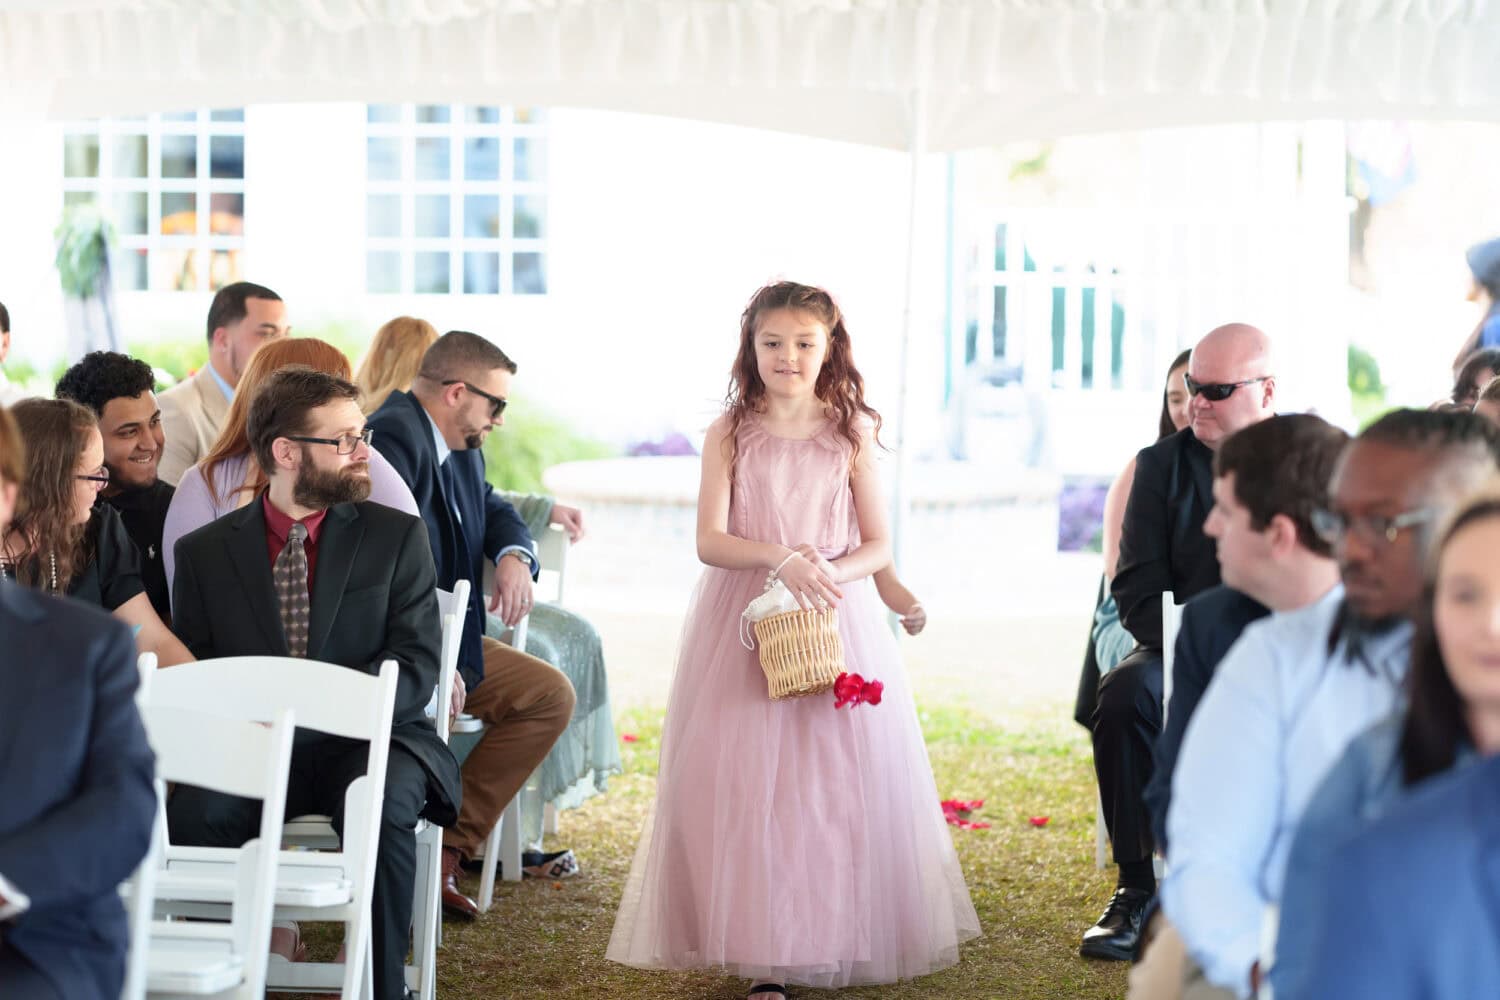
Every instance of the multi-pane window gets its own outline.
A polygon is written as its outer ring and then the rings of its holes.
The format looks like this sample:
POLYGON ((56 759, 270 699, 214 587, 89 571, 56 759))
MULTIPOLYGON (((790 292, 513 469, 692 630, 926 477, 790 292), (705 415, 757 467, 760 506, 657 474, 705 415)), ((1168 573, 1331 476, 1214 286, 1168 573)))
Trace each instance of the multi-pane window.
POLYGON ((119 242, 112 263, 117 287, 129 290, 210 290, 241 279, 245 207, 245 128, 242 108, 154 114, 136 118, 105 119, 68 125, 64 135, 64 205, 95 202, 114 225, 119 242))
POLYGON ((504 294, 546 294, 546 278, 546 124, 542 111, 493 106, 401 104, 367 106, 366 288, 371 293, 504 294))

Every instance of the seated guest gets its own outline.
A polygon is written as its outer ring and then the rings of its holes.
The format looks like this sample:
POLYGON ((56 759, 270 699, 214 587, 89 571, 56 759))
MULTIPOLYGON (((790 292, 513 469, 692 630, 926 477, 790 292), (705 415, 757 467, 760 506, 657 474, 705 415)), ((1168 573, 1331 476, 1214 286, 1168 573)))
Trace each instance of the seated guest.
POLYGON ((1495 238, 1470 246, 1465 255, 1472 279, 1468 298, 1480 306, 1480 318, 1470 335, 1464 340, 1452 367, 1456 372, 1473 352, 1483 348, 1500 347, 1500 238, 1495 238))
MULTIPOLYGON (((200 657, 270 655, 306 657, 373 674, 387 657, 396 660, 401 670, 392 728, 375 876, 372 934, 375 996, 387 1000, 402 998, 415 873, 415 825, 421 815, 441 825, 454 822, 460 793, 457 764, 423 712, 438 678, 439 634, 434 569, 423 526, 415 517, 364 500, 370 493, 368 437, 352 383, 300 366, 273 373, 256 392, 247 415, 247 437, 269 484, 255 501, 187 535, 177 543, 174 601, 177 625, 189 647, 200 657)), ((342 833, 345 789, 365 769, 368 744, 299 729, 294 749, 287 795, 287 814, 328 813, 342 833)), ((256 835, 259 803, 190 787, 178 787, 167 810, 174 843, 235 847, 256 835)))
POLYGON ((449 590, 460 579, 472 587, 459 656, 459 669, 468 691, 467 710, 489 726, 463 764, 464 803, 457 824, 444 832, 442 900, 446 911, 472 920, 478 913, 477 904, 457 889, 460 862, 473 856, 508 804, 548 753, 572 718, 576 698, 569 680, 556 667, 485 635, 486 604, 510 627, 531 610, 537 563, 531 535, 518 513, 487 483, 482 446, 492 428, 501 425, 515 365, 499 348, 471 332, 449 332, 429 347, 411 391, 392 393, 369 420, 387 457, 411 489, 427 527, 437 567, 437 585, 449 590), (493 574, 494 596, 486 603, 483 589, 493 574))
POLYGON ((1212 502, 1212 454, 1230 434, 1274 414, 1276 385, 1267 335, 1252 326, 1233 324, 1212 330, 1193 349, 1184 383, 1189 393, 1189 426, 1139 453, 1123 522, 1117 571, 1110 587, 1123 623, 1136 642, 1136 649, 1099 682, 1093 722, 1094 761, 1105 818, 1119 872, 1117 889, 1100 920, 1083 935, 1081 956, 1126 961, 1135 954, 1141 921, 1155 890, 1154 843, 1144 795, 1151 776, 1153 746, 1161 728, 1162 674, 1161 597, 1169 590, 1180 604, 1220 582, 1218 562, 1202 526, 1212 502))
MULTIPOLYGON (((291 365, 301 365, 347 380, 351 369, 347 358, 336 348, 316 338, 289 338, 271 342, 255 354, 241 374, 240 390, 230 408, 220 437, 202 461, 183 474, 166 516, 163 542, 166 553, 166 575, 170 586, 175 572, 175 542, 193 530, 255 500, 268 481, 256 460, 247 433, 247 414, 257 389, 275 372, 291 365)), ((415 515, 418 509, 402 479, 372 444, 369 458, 370 500, 415 515)))
POLYGON ((1291 842, 1280 906, 1276 960, 1269 974, 1278 998, 1309 996, 1301 983, 1308 965, 1314 961, 1315 929, 1321 925, 1326 902, 1320 875, 1352 832, 1387 811, 1415 785, 1464 763, 1500 753, 1500 687, 1494 682, 1488 658, 1497 642, 1489 626, 1500 607, 1500 496, 1491 484, 1489 491, 1469 500, 1446 528, 1437 545, 1437 559, 1428 576, 1412 650, 1408 708, 1381 721, 1355 739, 1315 791, 1291 842))
POLYGON ((1456 405, 1472 410, 1477 402, 1482 391, 1500 372, 1500 348, 1486 348, 1475 352, 1466 359, 1459 370, 1451 396, 1452 400, 1456 405))
POLYGON ((1324 506, 1336 462, 1348 440, 1346 433, 1315 416, 1295 413, 1254 424, 1228 438, 1215 455, 1214 505, 1203 530, 1214 541, 1224 583, 1192 599, 1183 610, 1174 656, 1172 693, 1165 727, 1155 747, 1155 771, 1146 793, 1158 846, 1167 853, 1166 822, 1172 779, 1184 733, 1220 662, 1249 623, 1264 617, 1272 610, 1288 612, 1311 604, 1339 582, 1330 546, 1312 529, 1312 512, 1324 506))
MULTIPOLYGON (((1075 716, 1086 722, 1093 710, 1098 678, 1113 669, 1134 648, 1134 639, 1120 621, 1117 604, 1108 589, 1116 570, 1125 509, 1135 474, 1136 460, 1133 456, 1109 488, 1105 499, 1102 525, 1103 583, 1090 636, 1091 645, 1085 667, 1085 676, 1079 692, 1087 692, 1087 707, 1080 704, 1075 716), (1093 670, 1087 665, 1092 658, 1093 670)), ((1156 440, 1160 441, 1184 429, 1188 423, 1188 394, 1183 381, 1191 351, 1183 351, 1172 363, 1166 377, 1156 440)))
POLYGON ((0 541, 0 574, 53 595, 66 595, 99 607, 137 629, 136 640, 139 651, 156 653, 160 667, 191 661, 192 657, 155 611, 145 591, 138 553, 117 512, 109 505, 95 504, 100 490, 110 481, 101 433, 92 411, 68 400, 27 399, 12 408, 29 456, 15 519, 0 541))
POLYGON ((166 447, 158 469, 162 478, 172 485, 214 445, 235 395, 238 382, 252 356, 263 344, 288 336, 285 305, 275 291, 249 282, 237 282, 220 288, 211 302, 207 320, 209 361, 189 379, 162 394, 161 400, 166 447))
POLYGON ((22 389, 10 383, 3 370, 3 365, 10 349, 11 343, 10 316, 6 307, 0 302, 0 405, 12 405, 27 396, 22 389))
POLYGON ((1433 779, 1391 807, 1390 811, 1344 840, 1321 871, 1314 873, 1314 891, 1324 898, 1320 922, 1309 930, 1315 940, 1301 986, 1286 994, 1286 1000, 1337 1000, 1378 997, 1382 1000, 1469 1000, 1500 995, 1500 950, 1495 947, 1496 853, 1500 848, 1500 757, 1492 756, 1474 765, 1433 779))
POLYGON ((140 555, 142 577, 150 603, 164 622, 170 624, 170 604, 162 554, 162 529, 174 488, 156 474, 164 443, 160 412, 154 392, 155 378, 150 365, 120 353, 91 352, 67 370, 56 386, 56 397, 70 399, 91 409, 98 419, 104 446, 104 464, 110 476, 99 496, 119 513, 125 528, 140 555))
MULTIPOLYGON (((525 651, 559 668, 574 687, 576 703, 572 719, 540 766, 535 784, 539 795, 521 800, 522 843, 541 845, 543 818, 538 802, 576 804, 605 789, 608 776, 623 770, 615 735, 602 642, 595 628, 582 616, 554 604, 538 604, 530 610, 525 651)), ((380 327, 362 363, 356 381, 363 388, 366 413, 371 413, 393 393, 410 389, 420 370, 425 353, 439 337, 436 330, 424 320, 400 316, 380 327)), ((583 514, 579 509, 561 504, 551 496, 501 490, 499 496, 515 508, 533 539, 553 525, 567 531, 571 542, 577 543, 584 535, 583 514)), ((900 616, 904 627, 915 634, 925 625, 925 612, 889 567, 873 577, 883 600, 900 616)), ((523 870, 534 875, 576 870, 576 857, 528 851, 523 856, 523 870)), ((498 639, 505 634, 505 624, 489 615, 484 633, 498 639)))
MULTIPOLYGON (((145 856, 155 816, 154 759, 133 700, 138 678, 129 630, 103 613, 76 602, 49 598, 0 578, 0 632, 6 651, 0 658, 0 731, 8 748, 0 756, 0 918, 0 995, 28 1000, 116 1000, 123 984, 129 927, 116 889, 145 856)), ((0 407, 0 536, 7 530, 23 475, 23 447, 16 424, 0 407)))
POLYGON ((1419 611, 1431 525, 1441 521, 1480 481, 1496 473, 1500 434, 1474 415, 1397 409, 1373 423, 1344 451, 1332 479, 1328 506, 1313 519, 1320 536, 1333 547, 1342 583, 1311 604, 1249 625, 1220 666, 1184 735, 1167 822, 1172 852, 1162 905, 1206 984, 1231 997, 1253 991, 1264 910, 1278 901, 1290 837, 1318 783, 1356 734, 1393 710, 1400 700, 1410 653, 1412 618, 1419 611))
MULTIPOLYGON (((1285 615, 1313 605, 1338 587, 1338 570, 1329 544, 1315 533, 1311 517, 1325 504, 1328 483, 1348 437, 1343 431, 1310 414, 1275 416, 1231 435, 1215 453, 1214 505, 1205 523, 1205 532, 1215 541, 1225 585, 1210 589, 1187 603, 1175 648, 1173 694, 1148 796, 1161 845, 1165 846, 1164 821, 1156 816, 1168 808, 1167 786, 1176 767, 1179 742, 1220 663, 1242 655, 1236 642, 1246 628, 1272 610, 1285 615)), ((1151 945, 1131 975, 1131 996, 1155 998, 1176 995, 1169 986, 1183 983, 1183 948, 1174 928, 1158 915, 1151 945)))

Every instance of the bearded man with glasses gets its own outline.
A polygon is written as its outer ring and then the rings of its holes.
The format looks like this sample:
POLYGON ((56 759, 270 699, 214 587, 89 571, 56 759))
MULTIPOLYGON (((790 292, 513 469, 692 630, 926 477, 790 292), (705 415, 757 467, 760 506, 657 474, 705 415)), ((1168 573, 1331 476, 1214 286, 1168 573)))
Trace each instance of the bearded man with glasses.
POLYGON ((1145 792, 1153 773, 1153 747, 1162 728, 1163 689, 1161 595, 1171 591, 1178 605, 1221 582, 1214 542, 1204 534, 1203 525, 1213 504, 1213 457, 1220 444, 1234 432, 1274 415, 1276 391, 1269 337, 1253 325, 1231 324, 1213 329, 1194 346, 1185 377, 1189 400, 1189 426, 1140 452, 1123 522, 1117 570, 1110 586, 1123 623, 1137 643, 1133 652, 1099 681, 1092 726, 1096 774, 1119 877, 1116 890, 1100 920, 1084 934, 1079 953, 1088 958, 1129 961, 1136 953, 1142 919, 1157 887, 1152 862, 1155 846, 1145 792))

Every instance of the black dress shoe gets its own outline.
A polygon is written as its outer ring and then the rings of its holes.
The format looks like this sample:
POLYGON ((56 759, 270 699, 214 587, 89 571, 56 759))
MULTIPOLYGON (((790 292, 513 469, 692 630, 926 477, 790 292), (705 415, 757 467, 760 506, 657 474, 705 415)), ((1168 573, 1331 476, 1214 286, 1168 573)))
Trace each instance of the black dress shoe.
POLYGON ((1145 913, 1154 893, 1142 889, 1117 888, 1099 921, 1084 933, 1079 951, 1081 957, 1119 961, 1132 961, 1135 957, 1145 913))

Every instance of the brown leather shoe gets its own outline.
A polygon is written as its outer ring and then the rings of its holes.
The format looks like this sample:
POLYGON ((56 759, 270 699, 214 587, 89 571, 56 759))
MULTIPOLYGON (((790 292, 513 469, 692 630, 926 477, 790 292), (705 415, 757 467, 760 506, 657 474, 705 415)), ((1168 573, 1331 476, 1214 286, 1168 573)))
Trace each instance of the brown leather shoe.
POLYGON ((462 893, 456 883, 460 869, 461 857, 456 849, 444 847, 442 851, 441 902, 445 913, 467 920, 474 920, 481 914, 478 905, 475 901, 462 893))

